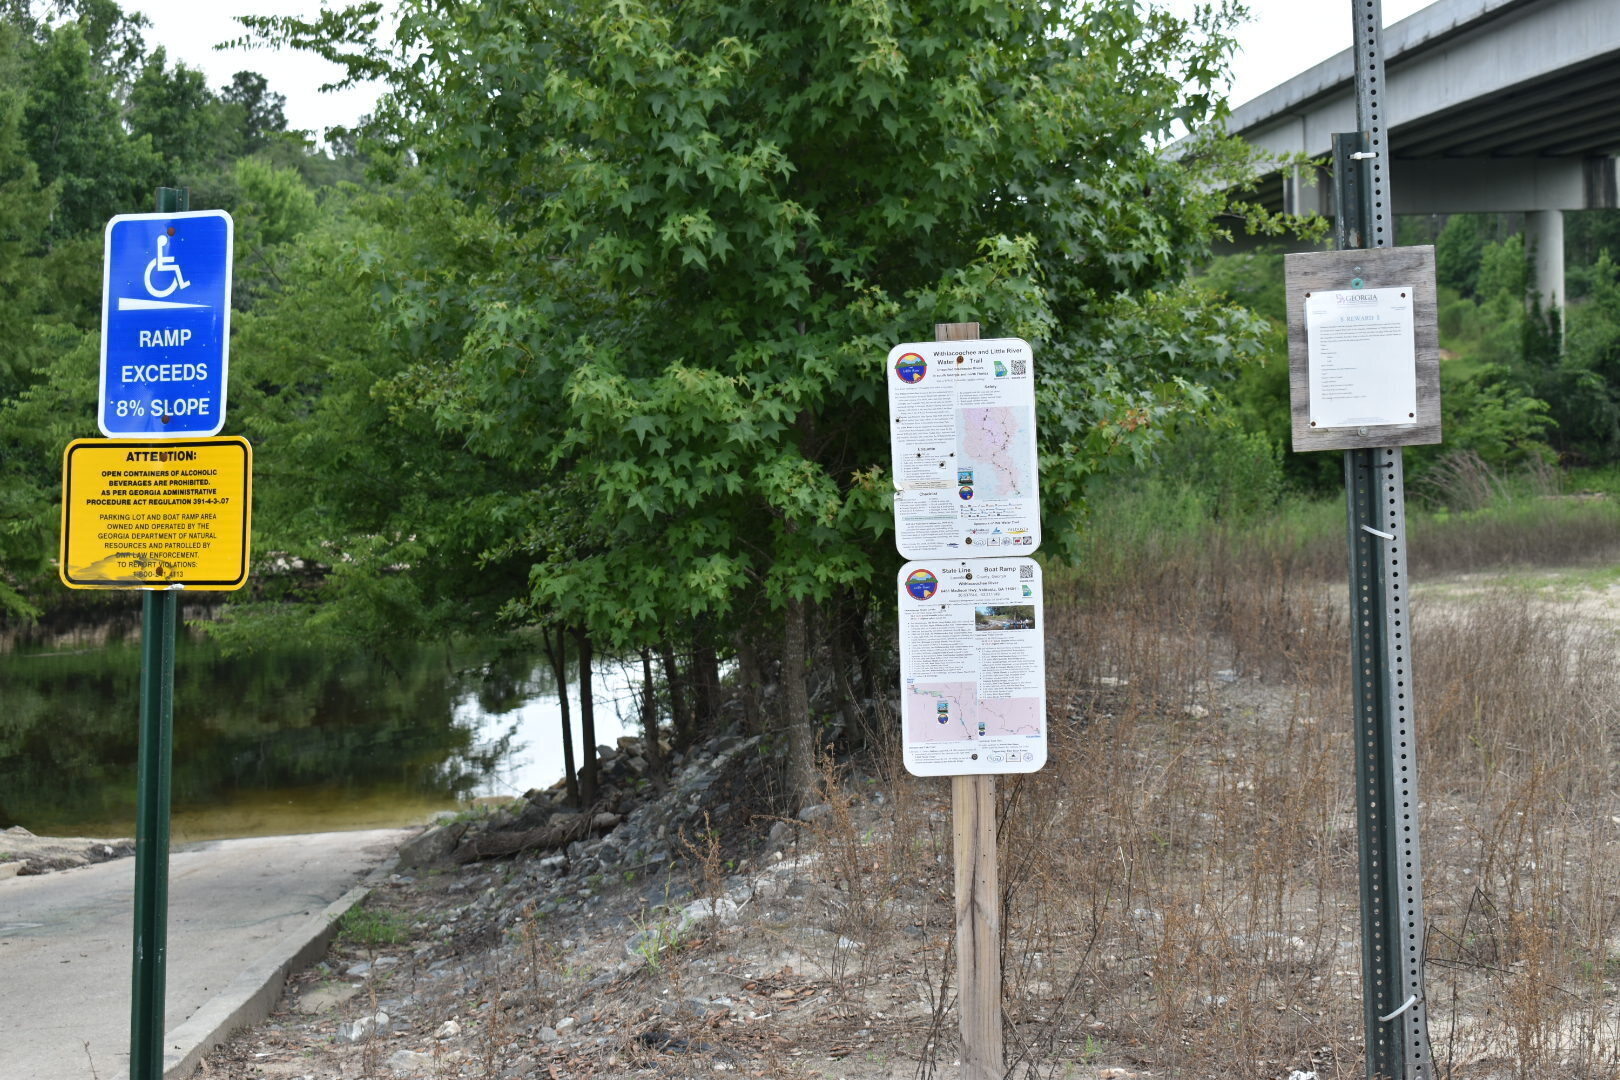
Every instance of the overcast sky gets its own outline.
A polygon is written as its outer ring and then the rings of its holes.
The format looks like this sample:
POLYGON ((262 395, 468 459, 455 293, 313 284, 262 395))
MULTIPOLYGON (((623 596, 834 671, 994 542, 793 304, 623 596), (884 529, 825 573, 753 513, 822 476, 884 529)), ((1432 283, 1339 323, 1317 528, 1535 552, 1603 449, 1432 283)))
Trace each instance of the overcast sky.
MULTIPOLYGON (((341 76, 336 66, 304 53, 287 50, 214 50, 214 45, 243 35, 235 16, 245 14, 285 14, 311 16, 320 9, 317 0, 128 0, 126 8, 143 12, 153 25, 147 32, 148 45, 166 45, 171 63, 177 60, 204 71, 215 89, 228 83, 237 70, 256 70, 266 76, 273 91, 286 95, 288 126, 313 131, 318 139, 327 127, 351 124, 372 110, 379 89, 363 86, 339 93, 320 93, 316 88, 341 76)), ((1233 64, 1232 102, 1235 106, 1351 45, 1351 0, 1247 0, 1253 19, 1238 32, 1241 49, 1233 64)), ((1428 5, 1432 0, 1384 0, 1382 10, 1386 27, 1428 5)), ((1189 12, 1197 0, 1160 0, 1179 13, 1189 12)))
MULTIPOLYGON (((1240 48, 1232 63, 1231 104, 1235 107, 1352 45, 1351 0, 1246 0, 1251 19, 1236 32, 1240 48)), ((1381 11, 1386 28, 1430 4, 1435 0, 1383 0, 1381 11)), ((1161 0, 1162 5, 1184 16, 1192 11, 1196 0, 1161 0)))
POLYGON ((317 0, 124 0, 125 10, 144 14, 152 25, 143 33, 149 48, 164 45, 170 65, 178 61, 204 72, 215 91, 230 82, 236 71, 251 70, 264 74, 272 91, 285 96, 288 127, 312 131, 319 140, 327 127, 352 125, 359 117, 372 111, 380 89, 374 85, 338 92, 319 93, 318 87, 342 78, 342 69, 309 53, 283 49, 214 49, 217 44, 244 36, 245 30, 234 16, 250 14, 271 14, 313 17, 321 8, 317 0))

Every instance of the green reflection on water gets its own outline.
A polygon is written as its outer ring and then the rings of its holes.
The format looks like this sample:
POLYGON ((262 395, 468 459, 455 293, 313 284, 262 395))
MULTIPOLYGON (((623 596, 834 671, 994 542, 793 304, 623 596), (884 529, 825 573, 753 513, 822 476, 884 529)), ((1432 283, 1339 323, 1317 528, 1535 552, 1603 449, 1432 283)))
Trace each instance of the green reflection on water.
MULTIPOLYGON (((291 645, 228 657, 207 640, 182 628, 177 645, 174 706, 173 835, 175 842, 413 823, 450 806, 477 785, 508 749, 504 742, 477 746, 472 728, 453 719, 456 697, 489 684, 533 684, 533 664, 490 663, 476 648, 455 653, 443 645, 393 653, 344 655, 291 645), (472 665, 476 675, 457 674, 456 665, 472 665)), ((22 825, 38 835, 133 835, 138 738, 140 654, 137 634, 93 648, 0 653, 0 827, 22 825)))

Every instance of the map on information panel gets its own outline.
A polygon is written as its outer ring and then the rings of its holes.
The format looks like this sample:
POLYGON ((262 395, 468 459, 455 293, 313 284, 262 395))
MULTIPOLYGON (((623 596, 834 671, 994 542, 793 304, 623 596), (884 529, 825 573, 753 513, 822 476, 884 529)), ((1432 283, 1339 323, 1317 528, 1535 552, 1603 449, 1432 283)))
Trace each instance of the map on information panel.
POLYGON ((1012 698, 981 702, 977 697, 977 683, 914 681, 906 685, 904 702, 909 738, 915 743, 947 743, 976 738, 1007 736, 1038 736, 1041 730, 1040 701, 1035 697, 1012 698))
POLYGON ((1033 420, 1029 409, 1023 406, 988 406, 962 409, 959 422, 958 469, 966 471, 975 487, 975 498, 985 502, 1029 499, 1035 494, 1035 471, 1031 457, 1034 444, 1033 420))
POLYGON ((978 340, 899 344, 888 359, 891 446, 894 465, 896 544, 906 559, 1030 555, 1040 544, 1040 532, 1033 359, 1030 344, 1020 339, 978 340))
POLYGON ((908 771, 921 776, 1036 771, 1046 760, 1043 608, 1039 567, 1031 558, 1008 558, 908 562, 900 572, 900 646, 904 760, 908 771))

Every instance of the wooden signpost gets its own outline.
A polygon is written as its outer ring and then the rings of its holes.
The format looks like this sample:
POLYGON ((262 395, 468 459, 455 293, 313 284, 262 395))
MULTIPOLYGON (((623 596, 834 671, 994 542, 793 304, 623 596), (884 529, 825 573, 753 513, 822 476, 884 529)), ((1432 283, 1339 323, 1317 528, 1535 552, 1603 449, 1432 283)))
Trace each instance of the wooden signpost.
POLYGON ((963 1080, 1001 1080, 1005 1073, 1001 984, 1001 904, 997 855, 996 773, 1033 773, 1046 763, 1043 595, 1040 567, 1030 556, 1040 544, 1038 460, 1035 432, 1035 369, 1032 348, 1022 339, 980 339, 978 323, 936 324, 934 341, 898 344, 887 358, 897 549, 907 561, 897 574, 903 735, 906 768, 915 775, 950 777, 961 1069, 963 1080))
MULTIPOLYGON (((1004 1073, 1000 940, 1001 934, 999 874, 994 773, 951 776, 956 945, 959 986, 959 1022, 962 1044, 961 1080, 1000 1080, 1004 1073)), ((953 323, 935 325, 935 340, 972 340, 980 337, 978 323, 953 323)))

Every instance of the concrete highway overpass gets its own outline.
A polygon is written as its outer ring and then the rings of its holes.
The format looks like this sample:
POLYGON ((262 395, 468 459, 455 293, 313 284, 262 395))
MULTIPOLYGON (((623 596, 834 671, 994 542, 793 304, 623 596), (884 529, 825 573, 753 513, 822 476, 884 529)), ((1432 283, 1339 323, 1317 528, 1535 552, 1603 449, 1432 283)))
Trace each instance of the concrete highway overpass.
MULTIPOLYGON (((1383 101, 1394 213, 1524 212, 1537 263, 1537 285, 1543 296, 1563 306, 1563 211, 1620 206, 1615 159, 1620 153, 1620 0, 1441 0, 1382 31, 1387 83, 1383 101)), ((1352 51, 1348 49, 1233 110, 1227 129, 1266 151, 1324 156, 1331 152, 1331 134, 1356 130, 1352 51)), ((1332 178, 1323 174, 1312 184, 1299 168, 1263 177, 1256 194, 1273 210, 1332 212, 1332 178)), ((1346 4, 1328 2, 1323 17, 1350 19, 1346 4)))

